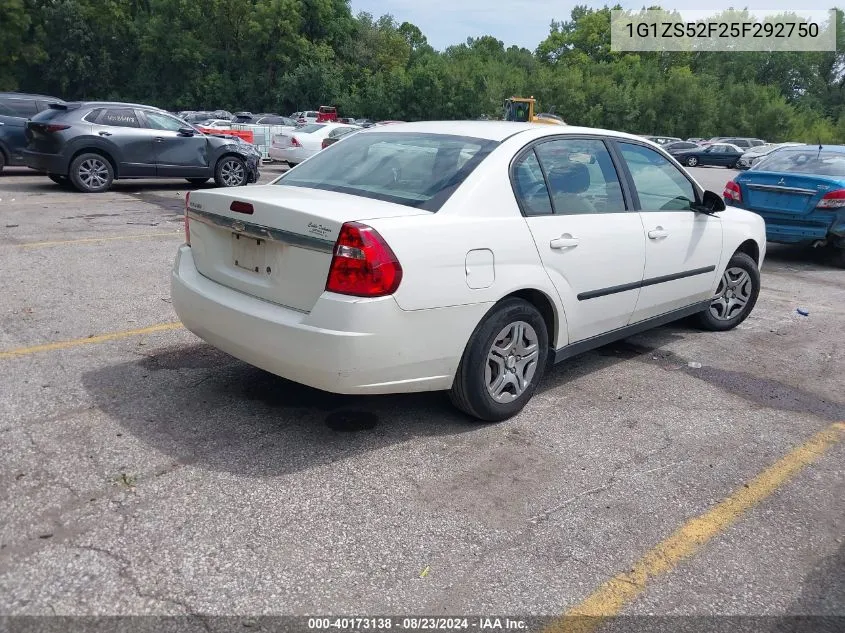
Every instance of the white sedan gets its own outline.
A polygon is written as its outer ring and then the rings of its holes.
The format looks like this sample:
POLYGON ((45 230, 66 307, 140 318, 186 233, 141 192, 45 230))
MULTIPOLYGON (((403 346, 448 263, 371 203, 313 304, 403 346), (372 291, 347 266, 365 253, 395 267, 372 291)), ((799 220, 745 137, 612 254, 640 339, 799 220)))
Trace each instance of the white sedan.
POLYGON ((334 130, 340 128, 357 128, 352 125, 332 123, 309 123, 296 128, 282 132, 274 135, 268 153, 268 157, 275 161, 288 163, 291 167, 300 163, 314 155, 322 149, 322 141, 334 130))
POLYGON ((533 394, 548 364, 690 315, 708 330, 729 330, 751 313, 760 289, 759 268, 765 255, 765 226, 759 215, 725 205, 720 196, 703 190, 665 151, 636 136, 602 130, 502 122, 469 121, 398 124, 357 132, 264 186, 191 192, 186 203, 186 243, 179 248, 172 274, 172 304, 187 329, 223 351, 284 378, 331 392, 361 395, 448 389, 454 404, 471 416, 486 421, 503 420, 519 412, 533 394))

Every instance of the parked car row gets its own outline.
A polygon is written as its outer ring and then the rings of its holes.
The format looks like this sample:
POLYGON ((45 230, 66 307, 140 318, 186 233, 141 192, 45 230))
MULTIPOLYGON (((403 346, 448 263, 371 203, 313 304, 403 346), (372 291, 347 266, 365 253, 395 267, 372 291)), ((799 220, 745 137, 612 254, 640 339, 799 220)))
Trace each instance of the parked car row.
POLYGON ((220 187, 241 186, 258 181, 261 155, 256 147, 235 137, 209 134, 163 110, 144 105, 112 102, 63 102, 49 104, 47 108, 31 117, 25 124, 26 149, 22 151, 24 163, 31 168, 43 172, 57 184, 88 193, 106 192, 116 179, 143 178, 184 178, 193 184, 201 184, 213 178, 220 187))

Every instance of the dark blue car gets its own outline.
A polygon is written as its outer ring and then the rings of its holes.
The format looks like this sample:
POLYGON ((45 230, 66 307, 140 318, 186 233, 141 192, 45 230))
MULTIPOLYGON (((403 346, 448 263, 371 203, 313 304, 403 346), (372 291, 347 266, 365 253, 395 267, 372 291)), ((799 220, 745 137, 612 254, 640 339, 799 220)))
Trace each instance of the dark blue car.
POLYGON ((15 166, 24 165, 23 150, 27 144, 25 133, 27 120, 37 113, 47 109, 51 103, 62 103, 61 99, 40 95, 0 92, 0 173, 7 166, 15 166))
POLYGON ((788 244, 826 246, 831 247, 838 264, 845 267, 845 146, 833 146, 802 145, 780 149, 728 182, 723 194, 726 204, 759 213, 765 221, 767 241, 788 244))

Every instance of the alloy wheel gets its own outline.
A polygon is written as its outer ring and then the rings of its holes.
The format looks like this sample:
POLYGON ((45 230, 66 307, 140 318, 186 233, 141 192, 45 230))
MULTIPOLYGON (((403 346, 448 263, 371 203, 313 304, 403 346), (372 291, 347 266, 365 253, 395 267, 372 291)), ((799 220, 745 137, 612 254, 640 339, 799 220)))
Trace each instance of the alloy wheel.
POLYGON ((91 158, 83 161, 79 167, 78 172, 79 179, 88 189, 95 190, 102 188, 107 184, 109 177, 109 173, 108 168, 103 160, 91 158))
POLYGON ((231 159, 226 161, 225 161, 221 167, 220 174, 221 178, 226 186, 232 187, 239 186, 244 182, 245 176, 245 171, 241 162, 231 159))

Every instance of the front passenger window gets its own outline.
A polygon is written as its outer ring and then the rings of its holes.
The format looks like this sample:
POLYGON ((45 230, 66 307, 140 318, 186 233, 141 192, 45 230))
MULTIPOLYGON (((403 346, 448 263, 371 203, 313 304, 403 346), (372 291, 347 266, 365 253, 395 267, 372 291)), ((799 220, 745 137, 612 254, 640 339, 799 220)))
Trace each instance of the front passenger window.
POLYGON ((642 211, 674 211, 691 210, 696 202, 696 194, 692 183, 667 159, 657 152, 645 146, 619 141, 619 147, 630 172, 639 198, 642 211))

